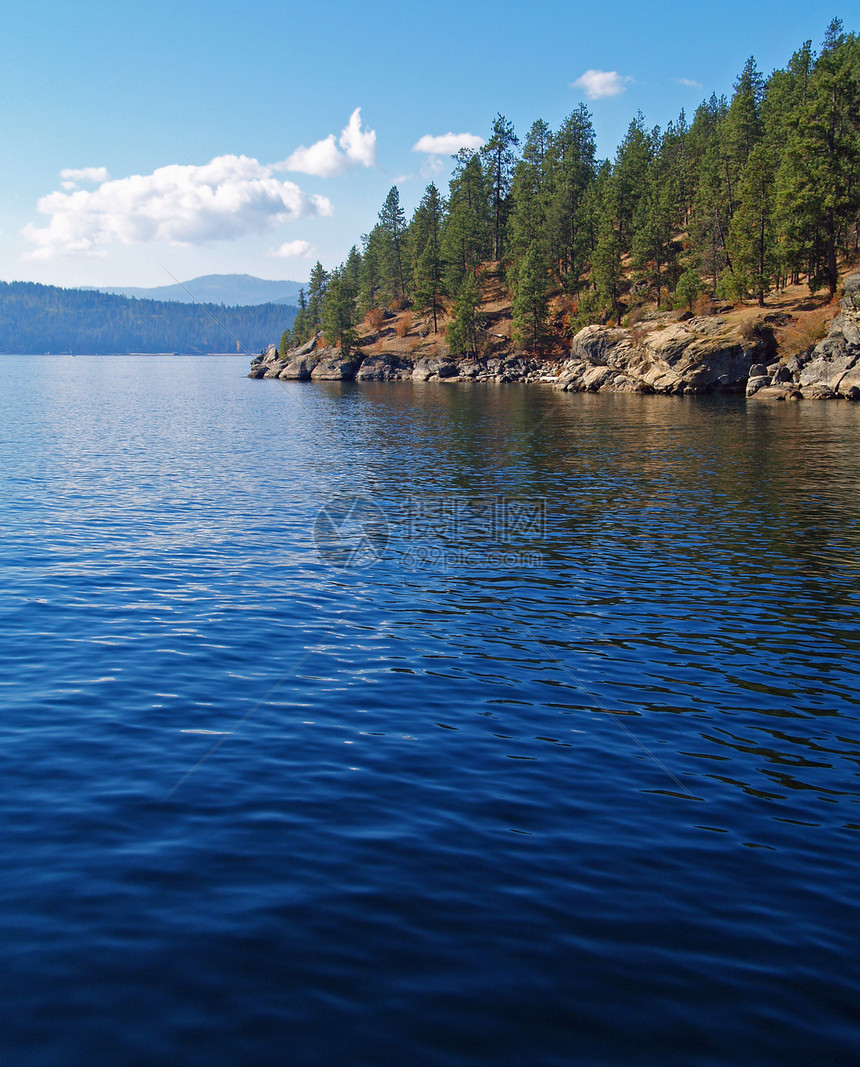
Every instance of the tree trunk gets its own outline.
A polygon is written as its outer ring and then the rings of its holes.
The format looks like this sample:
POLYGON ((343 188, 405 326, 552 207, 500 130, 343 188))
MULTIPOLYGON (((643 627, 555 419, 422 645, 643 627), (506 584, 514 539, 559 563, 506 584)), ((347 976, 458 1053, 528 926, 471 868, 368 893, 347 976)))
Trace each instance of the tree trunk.
POLYGON ((827 210, 827 246, 828 268, 828 281, 830 296, 835 296, 838 286, 838 275, 836 255, 835 212, 832 207, 827 210))

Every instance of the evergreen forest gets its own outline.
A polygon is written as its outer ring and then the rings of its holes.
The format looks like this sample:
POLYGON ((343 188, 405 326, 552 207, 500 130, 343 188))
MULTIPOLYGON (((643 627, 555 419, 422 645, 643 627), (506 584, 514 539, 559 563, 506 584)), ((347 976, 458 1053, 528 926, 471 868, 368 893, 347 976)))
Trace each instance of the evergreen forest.
POLYGON ((189 354, 219 352, 256 353, 281 332, 285 321, 291 322, 296 309, 273 303, 244 307, 184 303, 131 298, 88 290, 67 289, 26 282, 0 282, 0 353, 74 353, 85 354, 179 352, 189 354))
POLYGON ((591 114, 580 104, 555 130, 538 118, 521 139, 508 119, 498 114, 482 149, 458 152, 446 194, 432 182, 408 221, 396 186, 389 191, 376 222, 337 269, 326 271, 318 262, 300 296, 295 322, 281 336, 281 353, 323 331, 327 341, 349 353, 362 317, 408 308, 424 316, 433 334, 442 329, 451 354, 474 352, 480 347, 479 315, 482 279, 489 271, 503 278, 510 294, 515 341, 524 349, 538 351, 559 323, 550 321, 549 298, 565 297, 565 335, 589 323, 629 322, 638 307, 702 309, 710 301, 754 300, 763 305, 768 294, 791 284, 808 286, 811 293, 837 294, 840 267, 857 260, 860 207, 860 39, 834 18, 819 49, 805 41, 784 67, 764 76, 750 57, 727 96, 712 95, 689 117, 684 111, 664 129, 648 127, 641 113, 632 120, 613 160, 597 159, 591 114))

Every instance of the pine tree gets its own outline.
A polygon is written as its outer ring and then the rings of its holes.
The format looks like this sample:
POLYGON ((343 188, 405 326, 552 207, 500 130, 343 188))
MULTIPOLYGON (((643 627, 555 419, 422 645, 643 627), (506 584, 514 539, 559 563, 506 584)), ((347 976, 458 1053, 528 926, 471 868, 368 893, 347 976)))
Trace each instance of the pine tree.
POLYGON ((704 289, 703 283, 697 272, 688 268, 680 277, 675 292, 675 303, 677 307, 686 305, 691 312, 695 302, 704 289))
POLYGON ((310 274, 308 300, 306 314, 306 329, 309 338, 322 328, 322 304, 329 278, 328 274, 318 260, 312 270, 310 274))
POLYGON ((690 150, 691 131, 687 124, 685 111, 681 109, 677 122, 670 122, 662 139, 659 152, 661 163, 671 187, 671 214, 674 225, 683 230, 687 227, 692 210, 695 187, 695 162, 690 150))
POLYGON ((639 202, 645 190, 647 174, 654 146, 651 136, 645 131, 643 117, 641 111, 630 124, 626 135, 618 151, 609 190, 612 210, 616 219, 618 240, 622 250, 628 251, 631 245, 633 222, 639 202))
POLYGON ((298 298, 298 309, 296 317, 293 324, 292 337, 293 342, 297 347, 303 344, 309 339, 310 333, 307 317, 307 299, 304 287, 300 287, 298 298))
POLYGON ((811 41, 807 40, 798 51, 794 53, 785 70, 775 70, 765 84, 760 111, 764 137, 781 156, 785 134, 795 110, 805 102, 814 63, 814 56, 811 41))
POLYGON ((550 129, 544 121, 538 120, 531 128, 525 140, 522 158, 517 162, 513 175, 510 198, 511 206, 509 225, 509 252, 515 261, 521 258, 535 242, 544 243, 546 239, 546 159, 549 145, 550 129))
POLYGON ((354 245, 347 260, 330 275, 322 303, 322 320, 326 341, 331 345, 338 346, 345 359, 349 357, 355 344, 355 329, 357 321, 357 300, 360 263, 357 250, 354 245))
POLYGON ((721 128, 721 142, 725 162, 730 171, 727 181, 730 197, 752 151, 763 137, 763 124, 761 116, 761 106, 764 93, 764 83, 754 58, 749 57, 741 74, 735 84, 733 96, 724 122, 721 128))
POLYGON ((414 303, 419 310, 432 314, 434 335, 438 330, 438 314, 442 311, 445 292, 443 283, 444 267, 441 242, 444 204, 434 183, 430 183, 422 200, 416 210, 409 228, 409 239, 412 261, 412 283, 414 303))
POLYGON ((359 304, 363 312, 367 312, 379 305, 386 269, 388 242, 387 236, 381 225, 377 223, 369 233, 362 236, 363 253, 361 259, 361 273, 359 291, 359 304))
POLYGON ((693 170, 696 176, 696 186, 689 229, 693 255, 704 273, 710 276, 713 292, 717 288, 719 277, 727 267, 732 268, 727 245, 731 215, 720 136, 720 130, 728 110, 726 98, 713 96, 697 110, 688 141, 691 149, 693 170))
POLYGON ((398 188, 394 185, 389 191, 379 215, 379 225, 385 237, 387 247, 383 265, 384 273, 384 285, 395 300, 402 303, 406 294, 406 282, 404 266, 404 238, 406 230, 406 221, 404 212, 401 206, 398 188))
POLYGON ((470 273, 465 273, 458 293, 454 311, 454 319, 447 327, 446 340, 451 355, 458 356, 477 353, 480 327, 477 309, 480 305, 480 293, 475 276, 470 273))
POLYGON ((594 233, 589 193, 596 179, 595 137, 590 114, 583 104, 570 114, 550 140, 547 164, 547 219, 549 254, 566 289, 576 291, 588 257, 594 246, 594 233))
POLYGON ((764 143, 754 146, 738 185, 739 206, 732 219, 729 239, 736 279, 744 291, 750 291, 756 294, 759 306, 764 306, 764 298, 777 267, 777 260, 774 221, 776 163, 773 154, 764 143))
MULTIPOLYGON (((675 255, 672 244, 672 235, 678 200, 675 184, 675 176, 670 168, 668 156, 661 150, 652 160, 647 170, 643 192, 640 198, 632 224, 631 243, 635 267, 651 274, 655 301, 659 304, 662 298, 662 289, 665 282, 667 289, 673 288, 675 255)), ((657 130, 652 136, 655 143, 660 140, 657 130)))
POLYGON ((620 313, 620 290, 622 278, 622 246, 617 220, 617 191, 615 187, 615 176, 607 162, 598 177, 598 212, 596 221, 597 243, 592 256, 592 281, 603 305, 610 315, 618 317, 620 313))
POLYGON ((528 249, 517 267, 512 304, 513 328, 515 337, 519 343, 534 353, 538 351, 546 336, 548 313, 548 271, 545 257, 536 243, 528 249))
POLYGON ((795 109, 790 117, 787 141, 777 181, 777 201, 782 230, 796 254, 795 268, 804 260, 811 289, 824 282, 833 296, 838 286, 837 254, 840 244, 845 244, 851 225, 855 226, 860 199, 860 40, 854 35, 845 35, 840 20, 833 20, 828 29, 823 48, 810 76, 804 100, 795 109))
POLYGON ((465 273, 474 273, 480 264, 488 259, 492 250, 492 238, 489 219, 487 189, 480 158, 477 154, 463 150, 456 155, 456 166, 449 184, 448 209, 442 232, 443 256, 446 268, 445 285, 448 293, 458 293, 465 273))
POLYGON ((506 233, 506 226, 509 209, 508 197, 516 158, 515 149, 519 143, 512 124, 499 113, 493 123, 491 137, 481 150, 488 187, 490 192, 489 209, 493 238, 493 259, 497 261, 502 258, 506 233))

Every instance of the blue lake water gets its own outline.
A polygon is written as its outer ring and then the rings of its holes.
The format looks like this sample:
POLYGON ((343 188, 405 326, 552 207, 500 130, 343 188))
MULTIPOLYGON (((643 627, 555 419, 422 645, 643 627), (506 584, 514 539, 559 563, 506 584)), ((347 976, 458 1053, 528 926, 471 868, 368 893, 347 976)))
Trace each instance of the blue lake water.
POLYGON ((558 1064, 847 1064, 860 1056, 858 860, 860 841, 860 408, 846 403, 748 404, 742 399, 567 395, 539 386, 297 384, 246 380, 243 358, 0 357, 0 750, 2 1063, 39 1064, 553 1065, 558 1064))

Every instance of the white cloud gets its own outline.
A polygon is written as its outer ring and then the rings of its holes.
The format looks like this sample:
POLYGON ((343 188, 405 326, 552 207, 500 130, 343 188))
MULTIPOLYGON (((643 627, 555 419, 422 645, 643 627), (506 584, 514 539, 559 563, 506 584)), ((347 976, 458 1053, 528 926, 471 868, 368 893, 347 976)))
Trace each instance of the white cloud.
POLYGON ((376 166, 376 132, 372 130, 362 130, 360 108, 355 108, 337 140, 333 133, 309 147, 301 145, 277 169, 299 172, 319 177, 330 177, 341 173, 358 164, 368 167, 376 166))
POLYGON ((293 152, 283 165, 284 170, 295 171, 320 177, 330 177, 339 173, 346 169, 347 165, 346 157, 338 150, 334 134, 330 134, 327 138, 314 144, 310 147, 301 146, 293 152))
POLYGON ((75 183, 81 182, 96 183, 101 183, 107 181, 110 176, 106 167, 87 167, 78 169, 70 168, 66 168, 60 171, 60 178, 75 183))
POLYGON ((374 166, 376 162, 376 134, 374 130, 361 131, 361 121, 360 108, 356 108, 353 112, 347 125, 341 133, 340 143, 350 160, 368 167, 374 166))
POLYGON ((482 147, 484 143, 483 138, 469 133, 455 134, 450 132, 443 135, 424 135, 412 146, 412 151, 434 155, 454 155, 462 148, 476 150, 482 147))
POLYGON ((306 195, 295 183, 274 177, 273 168, 247 156, 223 155, 202 166, 173 164, 157 169, 151 174, 104 181, 95 190, 54 191, 38 201, 37 209, 51 220, 42 228, 30 223, 21 232, 35 247, 25 258, 44 261, 69 252, 103 256, 106 245, 152 242, 186 245, 233 239, 265 230, 279 223, 332 214, 332 204, 324 197, 306 195))
POLYGON ((693 88, 701 90, 704 88, 703 84, 697 81, 691 79, 683 78, 683 77, 678 79, 678 83, 687 87, 693 88))
POLYGON ((294 240, 283 244, 277 249, 272 249, 269 254, 276 257, 287 258, 308 258, 314 251, 312 247, 307 241, 301 240, 294 240))
POLYGON ((607 97, 614 97, 624 92, 626 84, 634 80, 628 76, 622 76, 616 71, 605 71, 590 69, 585 72, 571 84, 571 88, 580 88, 584 90, 588 98, 594 100, 607 97))

